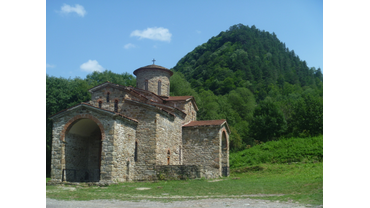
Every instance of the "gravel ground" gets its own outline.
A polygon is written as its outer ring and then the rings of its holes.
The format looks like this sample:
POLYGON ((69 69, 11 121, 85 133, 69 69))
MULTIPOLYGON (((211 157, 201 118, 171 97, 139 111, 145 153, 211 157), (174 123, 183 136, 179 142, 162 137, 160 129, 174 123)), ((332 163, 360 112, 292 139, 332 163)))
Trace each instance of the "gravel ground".
POLYGON ((159 207, 163 208, 168 207, 174 207, 178 208, 183 207, 210 207, 215 208, 228 207, 237 208, 241 207, 246 208, 298 208, 313 207, 311 206, 305 206, 298 204, 277 201, 273 202, 265 200, 253 199, 246 198, 242 199, 222 198, 204 199, 198 200, 176 201, 166 203, 146 200, 144 200, 137 202, 128 201, 108 200, 77 201, 63 201, 52 199, 46 198, 46 208, 63 208, 67 207, 82 208, 116 208, 120 207, 131 208, 148 208, 159 207))

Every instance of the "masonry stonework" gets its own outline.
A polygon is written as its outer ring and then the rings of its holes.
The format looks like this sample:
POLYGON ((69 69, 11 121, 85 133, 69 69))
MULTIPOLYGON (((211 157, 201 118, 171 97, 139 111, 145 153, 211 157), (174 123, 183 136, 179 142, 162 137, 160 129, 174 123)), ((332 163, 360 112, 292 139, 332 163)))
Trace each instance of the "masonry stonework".
POLYGON ((137 77, 137 88, 147 90, 151 92, 155 93, 160 96, 169 96, 170 86, 170 76, 172 76, 173 72, 163 67, 155 65, 149 65, 145 67, 142 67, 134 71, 134 73, 137 77))
POLYGON ((107 82, 90 89, 91 100, 61 111, 52 116, 53 124, 51 179, 48 183, 75 182, 88 182, 109 183, 131 181, 198 178, 200 177, 213 178, 224 176, 228 176, 229 158, 229 135, 230 131, 226 120, 196 121, 198 107, 192 96, 169 96, 170 77, 174 73, 163 67, 155 65, 150 65, 136 69, 134 73, 137 77, 137 87, 123 86, 107 82))

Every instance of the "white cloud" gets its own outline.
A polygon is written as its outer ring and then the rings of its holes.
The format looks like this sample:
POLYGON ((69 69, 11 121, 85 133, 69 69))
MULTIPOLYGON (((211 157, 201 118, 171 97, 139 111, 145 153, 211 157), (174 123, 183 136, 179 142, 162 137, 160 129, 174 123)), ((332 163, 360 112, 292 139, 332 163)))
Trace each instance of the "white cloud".
POLYGON ((75 12, 80 16, 85 17, 83 16, 87 13, 83 6, 82 6, 78 4, 75 5, 75 7, 69 6, 71 5, 64 4, 61 8, 61 13, 66 13, 66 14, 68 13, 75 12))
POLYGON ((170 42, 172 34, 170 33, 168 29, 161 27, 155 27, 151 28, 147 28, 147 29, 142 31, 138 30, 133 31, 130 36, 135 36, 139 37, 139 39, 145 38, 153 40, 165 41, 170 42))
POLYGON ((126 44, 124 47, 125 49, 136 48, 136 46, 134 44, 130 43, 126 44))
POLYGON ((55 65, 46 64, 46 68, 55 68, 55 65))
POLYGON ((79 67, 84 71, 91 72, 96 71, 101 72, 105 69, 95 60, 90 60, 85 63, 84 63, 79 67))

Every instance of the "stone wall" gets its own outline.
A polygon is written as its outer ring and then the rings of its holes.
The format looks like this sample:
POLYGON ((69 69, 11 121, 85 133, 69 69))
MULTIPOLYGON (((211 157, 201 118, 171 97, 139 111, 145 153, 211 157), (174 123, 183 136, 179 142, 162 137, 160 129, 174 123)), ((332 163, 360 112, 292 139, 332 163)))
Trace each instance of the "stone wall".
POLYGON ((205 168, 203 166, 195 165, 155 165, 153 166, 136 166, 135 168, 135 172, 137 172, 137 177, 133 180, 138 181, 143 181, 164 180, 171 180, 192 179, 199 178, 203 177, 205 172, 206 172, 205 168))
POLYGON ((183 124, 187 123, 191 121, 196 121, 197 119, 197 111, 196 111, 194 106, 191 100, 189 101, 169 101, 166 103, 170 106, 178 108, 183 111, 186 115, 185 119, 181 122, 183 122, 183 124))
POLYGON ((196 111, 194 106, 192 102, 193 101, 187 101, 189 102, 185 103, 184 107, 184 111, 187 115, 185 119, 184 123, 186 123, 190 121, 196 121, 197 119, 197 111, 196 111))
POLYGON ((203 177, 203 173, 204 171, 202 166, 196 165, 157 165, 156 167, 155 165, 156 179, 159 180, 172 180, 191 179, 199 178, 203 177))
POLYGON ((197 126, 193 127, 183 127, 182 131, 183 153, 183 165, 197 165, 204 166, 205 170, 204 177, 209 178, 216 178, 221 176, 220 157, 221 157, 220 136, 220 126, 197 126))
POLYGON ((156 150, 157 148, 156 163, 158 165, 168 165, 168 157, 169 155, 169 165, 180 165, 181 158, 179 158, 180 154, 179 153, 182 146, 182 142, 181 138, 182 134, 182 129, 181 124, 183 120, 178 116, 174 117, 174 118, 170 116, 166 116, 162 114, 157 114, 157 135, 156 150), (168 149, 171 153, 168 155, 168 149))
POLYGON ((115 124, 114 141, 114 154, 113 152, 114 159, 113 163, 115 170, 112 174, 113 178, 120 182, 126 181, 130 181, 133 179, 133 175, 131 174, 132 166, 134 166, 135 143, 136 133, 136 126, 128 124, 121 120, 116 120, 114 126, 115 124))
POLYGON ((138 144, 137 153, 138 158, 136 162, 134 161, 130 163, 136 166, 155 165, 156 161, 156 136, 157 125, 156 120, 158 112, 155 108, 151 106, 143 105, 128 101, 123 103, 122 114, 135 119, 139 121, 136 130, 136 140, 138 144))
POLYGON ((115 100, 119 101, 118 102, 118 112, 121 112, 124 108, 124 99, 135 100, 143 102, 146 102, 146 99, 142 97, 133 95, 134 92, 129 92, 120 87, 117 88, 108 86, 97 90, 92 93, 92 100, 88 103, 96 107, 99 107, 99 102, 102 101, 101 108, 106 110, 115 111, 114 104, 115 106, 115 100), (107 93, 109 93, 109 102, 107 102, 107 93))
MULTIPOLYGON (((66 140, 64 139, 71 140, 67 138, 74 139, 68 133, 72 126, 81 119, 89 119, 94 121, 98 125, 101 132, 99 136, 102 140, 101 144, 100 169, 100 181, 111 181, 119 178, 121 176, 117 172, 118 166, 114 167, 114 162, 116 161, 117 157, 115 150, 115 140, 118 137, 125 137, 129 134, 134 135, 135 129, 137 124, 128 120, 114 116, 114 114, 104 112, 101 110, 90 107, 79 106, 61 114, 53 117, 53 128, 52 155, 51 178, 52 182, 62 182, 62 170, 66 169, 70 161, 66 155, 66 140), (115 130, 116 125, 115 124, 116 119, 122 119, 122 122, 126 123, 125 127, 122 127, 120 131, 116 131, 115 130), (129 133, 119 133, 123 131, 129 133)), ((90 161, 96 160, 96 157, 88 157, 90 161)), ((91 151, 96 153, 97 148, 93 147, 91 151)), ((78 144, 76 149, 80 148, 78 144)))

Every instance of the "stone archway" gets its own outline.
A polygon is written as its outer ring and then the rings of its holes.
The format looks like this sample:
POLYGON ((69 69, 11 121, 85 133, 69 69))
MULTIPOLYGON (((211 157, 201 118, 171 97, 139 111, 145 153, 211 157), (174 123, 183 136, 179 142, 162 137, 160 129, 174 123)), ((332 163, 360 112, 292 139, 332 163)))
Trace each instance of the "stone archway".
POLYGON ((91 120, 90 116, 80 116, 70 120, 69 125, 65 126, 64 136, 63 140, 65 141, 64 155, 65 161, 64 159, 63 180, 71 182, 98 182, 100 179, 101 155, 103 134, 100 121, 97 123, 95 118, 91 120))
POLYGON ((225 130, 222 131, 221 140, 221 162, 222 172, 222 176, 228 176, 229 174, 228 154, 228 145, 229 147, 227 135, 225 130))

